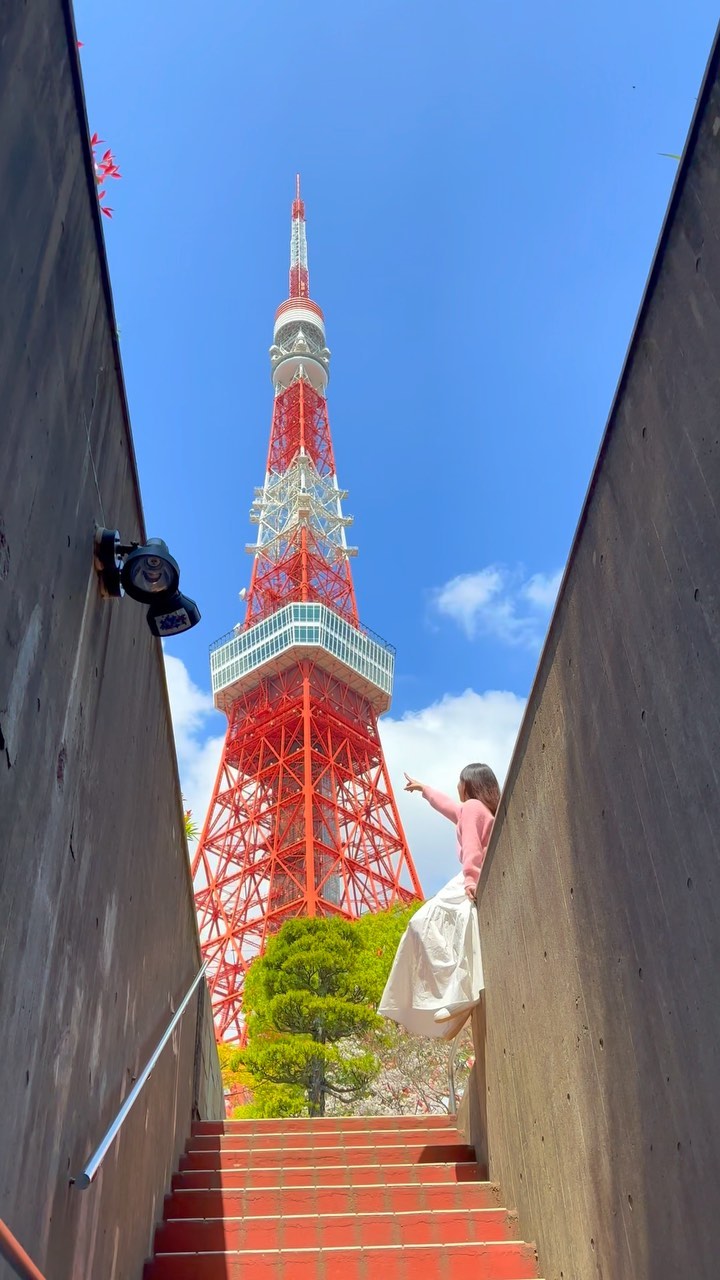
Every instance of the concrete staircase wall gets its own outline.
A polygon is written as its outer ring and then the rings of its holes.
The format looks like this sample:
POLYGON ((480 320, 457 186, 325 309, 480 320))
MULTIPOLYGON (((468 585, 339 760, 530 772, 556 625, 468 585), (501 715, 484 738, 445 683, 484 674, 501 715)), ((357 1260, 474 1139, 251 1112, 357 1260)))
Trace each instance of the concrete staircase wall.
MULTIPOLYGON (((712 56, 541 664, 507 783, 481 886, 480 924, 487 991, 487 1077, 482 1087, 487 1110, 490 1170, 516 1206, 552 1280, 665 1280, 716 1275, 720 1253, 720 1109, 716 1103, 720 1068, 720 178, 720 48, 712 56)), ((476 1019, 477 1053, 482 1053, 482 1030, 476 1019)))

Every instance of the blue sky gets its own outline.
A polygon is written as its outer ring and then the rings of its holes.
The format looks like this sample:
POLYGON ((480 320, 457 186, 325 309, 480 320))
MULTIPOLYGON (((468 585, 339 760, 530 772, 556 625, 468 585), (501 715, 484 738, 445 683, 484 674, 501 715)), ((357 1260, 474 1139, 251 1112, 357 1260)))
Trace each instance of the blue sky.
MULTIPOLYGON (((241 617, 237 591, 249 582, 249 502, 263 475, 272 403, 268 356, 275 307, 286 297, 290 207, 295 171, 301 171, 307 210, 312 295, 325 311, 332 362, 329 402, 339 474, 360 552, 354 567, 361 617, 398 648, 396 694, 386 739, 392 770, 426 768, 443 785, 461 754, 487 752, 502 774, 536 665, 556 574, 566 559, 677 167, 657 153, 681 151, 717 20, 716 5, 700 0, 682 12, 664 0, 590 6, 567 3, 452 2, 264 3, 110 0, 77 0, 76 14, 90 123, 115 151, 124 178, 109 190, 116 216, 105 228, 129 400, 149 532, 167 539, 204 617, 197 630, 168 644, 183 784, 200 807, 223 719, 207 713, 208 645, 241 617)), ((427 851, 418 856, 430 884, 440 875, 427 851)), ((408 797, 401 803, 417 840, 421 837, 408 797)))

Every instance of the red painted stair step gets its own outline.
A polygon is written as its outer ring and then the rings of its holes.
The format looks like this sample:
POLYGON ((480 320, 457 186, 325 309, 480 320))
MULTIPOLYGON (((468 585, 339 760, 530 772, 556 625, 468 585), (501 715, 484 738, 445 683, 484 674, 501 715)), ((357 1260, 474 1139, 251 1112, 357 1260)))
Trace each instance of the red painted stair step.
POLYGON ((199 1254, 188 1253, 159 1255, 145 1265, 144 1280, 319 1280, 370 1280, 383 1276, 397 1280, 537 1280, 536 1256, 533 1247, 517 1242, 498 1242, 481 1244, 415 1245, 398 1247, 388 1246, 349 1249, 247 1251, 199 1254))
POLYGON ((188 1187, 209 1189, 232 1188, 242 1189, 251 1185, 264 1188, 313 1186, 322 1187, 408 1183, 446 1183, 487 1181, 487 1170, 477 1163, 461 1162, 454 1164, 383 1164, 360 1166, 339 1165, 335 1167, 255 1168, 250 1173, 247 1168, 199 1169, 184 1170, 173 1177, 172 1188, 188 1187))
POLYGON ((221 1190, 203 1190, 183 1189, 175 1191, 165 1199, 165 1219, 240 1217, 346 1213, 381 1213, 410 1211, 431 1212, 435 1210, 456 1209, 470 1210, 501 1209, 500 1192, 496 1184, 485 1182, 434 1184, 436 1183, 331 1187, 271 1188, 262 1189, 251 1187, 221 1190))
POLYGON ((145 1265, 144 1280, 377 1280, 536 1280, 537 1266, 534 1248, 518 1241, 517 1219, 500 1205, 499 1189, 486 1181, 487 1171, 477 1163, 473 1149, 462 1142, 446 1117, 374 1119, 197 1123, 165 1204, 165 1219, 156 1232, 156 1257, 145 1265))
POLYGON ((225 1147, 213 1150, 198 1150, 191 1148, 180 1159, 180 1170, 219 1169, 245 1169, 249 1171, 261 1168, 281 1167, 288 1171, 297 1167, 330 1168, 341 1165, 345 1167, 405 1163, 413 1165, 448 1163, 475 1163, 475 1149, 465 1144, 425 1144, 379 1147, 370 1145, 361 1147, 283 1148, 261 1146, 248 1150, 239 1150, 225 1147))
POLYGON ((516 1221, 503 1209, 473 1212, 435 1209, 428 1211, 410 1211, 390 1213, 365 1213, 254 1217, 226 1217, 213 1220, 183 1219, 165 1222, 156 1232, 155 1253, 206 1252, 244 1250, 321 1248, 378 1245, 431 1244, 486 1242, 517 1239, 516 1221))
POLYGON ((376 1131, 389 1130, 394 1133, 420 1126, 425 1132, 439 1128, 453 1127, 447 1116, 434 1116, 314 1118, 300 1118, 290 1119, 201 1121, 192 1123, 192 1134, 255 1133, 284 1135, 305 1132, 316 1133, 332 1131, 344 1133, 355 1131, 376 1131))
POLYGON ((343 1149, 358 1147, 382 1148, 396 1146, 459 1146, 457 1130, 448 1126, 444 1129, 433 1130, 430 1136, 424 1127, 414 1127, 399 1133, 393 1130, 382 1130, 374 1133, 366 1130, 309 1132, 270 1135, 237 1133, 221 1134, 194 1134, 186 1148, 194 1150, 260 1150, 271 1148, 280 1150, 303 1149, 314 1150, 331 1147, 343 1149))

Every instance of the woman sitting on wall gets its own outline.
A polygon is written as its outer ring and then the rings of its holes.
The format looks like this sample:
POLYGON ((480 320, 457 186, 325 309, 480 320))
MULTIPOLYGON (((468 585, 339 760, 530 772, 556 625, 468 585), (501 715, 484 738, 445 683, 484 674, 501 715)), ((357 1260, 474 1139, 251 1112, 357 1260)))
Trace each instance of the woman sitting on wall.
POLYGON ((458 788, 459 802, 405 775, 407 792, 419 791, 432 807, 455 823, 461 872, 416 912, 403 935, 379 1007, 380 1014, 398 1023, 415 1035, 443 1039, 454 1038, 479 1000, 484 985, 477 913, 474 900, 501 793, 495 775, 486 764, 467 764, 461 773, 458 788))

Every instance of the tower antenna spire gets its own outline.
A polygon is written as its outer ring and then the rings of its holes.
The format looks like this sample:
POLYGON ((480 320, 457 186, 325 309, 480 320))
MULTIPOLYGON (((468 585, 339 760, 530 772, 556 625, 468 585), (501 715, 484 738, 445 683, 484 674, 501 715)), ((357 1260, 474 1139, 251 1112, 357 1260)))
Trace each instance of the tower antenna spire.
POLYGON ((301 195, 300 174, 296 174, 295 198, 292 203, 291 222, 291 239, 289 285, 289 298, 309 298, 309 280, 305 215, 305 207, 301 195))

